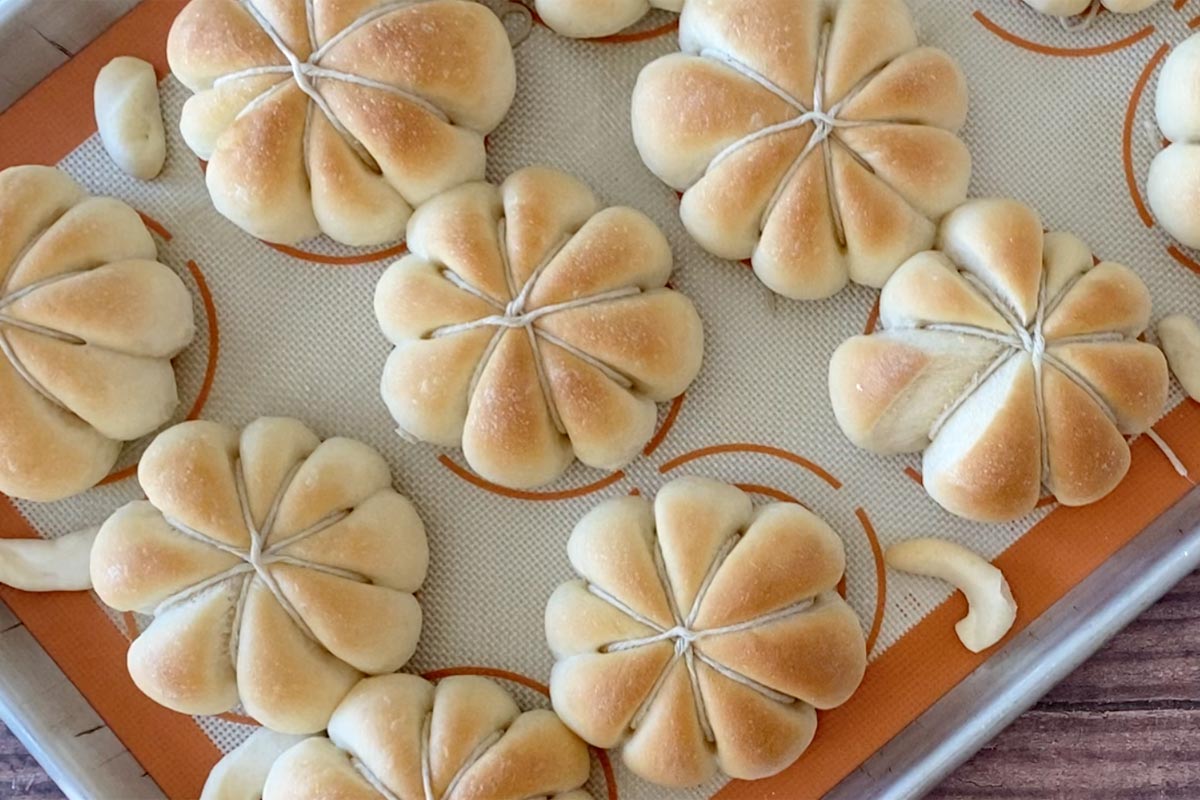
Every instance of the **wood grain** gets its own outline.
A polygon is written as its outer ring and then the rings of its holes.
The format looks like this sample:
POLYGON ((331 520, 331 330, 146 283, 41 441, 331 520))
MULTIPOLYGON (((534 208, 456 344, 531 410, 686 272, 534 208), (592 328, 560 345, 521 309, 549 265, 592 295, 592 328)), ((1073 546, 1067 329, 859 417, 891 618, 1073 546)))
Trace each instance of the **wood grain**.
MULTIPOLYGON (((929 796, 933 800, 970 800, 1014 798, 1025 800, 1152 800, 1156 798, 1200 798, 1200 574, 1192 574, 954 774, 929 796)), ((61 793, 9 732, 0 725, 0 798, 7 800, 61 798, 61 793)))

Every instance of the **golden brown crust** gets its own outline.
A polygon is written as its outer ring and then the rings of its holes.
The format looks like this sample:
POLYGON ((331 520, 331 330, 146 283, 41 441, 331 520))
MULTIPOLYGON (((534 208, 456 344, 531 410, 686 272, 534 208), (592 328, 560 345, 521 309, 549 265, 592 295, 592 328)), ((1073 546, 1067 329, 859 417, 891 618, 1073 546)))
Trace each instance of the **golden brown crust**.
POLYGON ((100 598, 119 611, 137 610, 155 617, 130 650, 130 670, 136 684, 155 700, 185 713, 219 713, 241 701, 249 715, 281 732, 308 733, 323 729, 333 709, 363 673, 388 673, 402 666, 412 655, 421 626, 421 612, 413 595, 424 579, 429 556, 423 526, 411 504, 391 489, 391 475, 382 457, 365 445, 343 438, 322 441, 297 420, 264 418, 238 432, 212 422, 188 422, 165 431, 149 446, 139 466, 139 478, 148 499, 119 510, 103 525, 92 554, 92 581, 100 598))
POLYGON ((816 299, 834 294, 850 280, 879 287, 902 261, 932 244, 937 219, 965 199, 971 164, 969 152, 956 135, 966 116, 966 89, 962 73, 946 53, 918 47, 909 11, 900 0, 752 0, 740 3, 699 0, 684 6, 680 29, 681 53, 665 56, 642 69, 633 96, 633 134, 642 160, 661 179, 684 194, 680 217, 691 235, 707 250, 726 259, 750 259, 758 275, 772 290, 793 298, 816 299))
POLYGON ((470 676, 445 678, 435 686, 417 676, 398 674, 364 679, 347 694, 330 721, 328 737, 308 739, 283 754, 273 765, 263 793, 264 800, 291 800, 296 797, 378 800, 386 790, 388 796, 406 798, 427 797, 426 785, 445 800, 523 800, 530 797, 564 797, 587 782, 590 766, 586 746, 551 713, 540 709, 523 713, 505 690, 488 679, 470 676))
POLYGON ((1045 400, 1048 461, 1047 486, 1059 502, 1068 506, 1083 505, 1094 502, 1110 492, 1127 473, 1130 462, 1130 452, 1125 440, 1101 408, 1076 382, 1054 368, 1045 370, 1042 389, 1045 400))
POLYGON ((484 136, 498 125, 514 99, 515 69, 508 37, 498 18, 479 3, 448 0, 403 4, 377 14, 378 4, 340 0, 275 0, 247 5, 231 0, 192 0, 177 17, 168 39, 168 60, 175 75, 196 94, 185 104, 181 124, 187 142, 200 157, 209 160, 207 183, 216 209, 253 235, 288 244, 323 233, 350 245, 378 244, 398 237, 414 206, 451 187, 484 177, 484 136))
POLYGON ((924 483, 930 495, 952 513, 981 521, 1007 521, 1034 510, 1043 486, 1069 506, 1093 502, 1110 492, 1128 469, 1129 449, 1122 436, 1145 432, 1163 412, 1169 377, 1165 360, 1159 349, 1137 340, 1151 317, 1149 291, 1133 271, 1108 261, 1094 266, 1088 247, 1072 234, 1042 232, 1036 212, 1013 200, 988 199, 968 202, 945 217, 939 235, 940 251, 918 254, 897 270, 882 292, 880 314, 883 332, 846 341, 835 353, 830 364, 830 396, 839 425, 854 443, 880 453, 924 451, 924 483))
POLYGON ((156 260, 155 244, 136 211, 114 198, 89 198, 68 176, 51 167, 23 166, 0 171, 0 382, 5 400, 0 405, 0 492, 24 499, 49 501, 73 495, 100 482, 116 461, 122 442, 146 435, 168 420, 179 404, 171 359, 190 343, 194 333, 192 297, 177 274, 156 260))
POLYGON ((499 187, 473 182, 432 199, 412 216, 407 236, 413 254, 390 267, 378 283, 374 306, 381 329, 396 347, 386 366, 381 390, 402 434, 448 446, 461 445, 468 464, 485 479, 509 488, 527 489, 554 481, 576 458, 592 467, 614 470, 626 466, 652 437, 657 412, 654 404, 680 395, 698 373, 704 345, 699 317, 690 300, 666 286, 672 264, 669 245, 655 224, 641 212, 619 206, 600 210, 590 190, 574 178, 543 166, 517 171, 499 187))
POLYGON ((550 679, 551 699, 564 722, 593 745, 622 748, 623 761, 638 775, 661 785, 693 786, 720 770, 735 778, 761 778, 785 768, 805 749, 816 725, 812 707, 829 708, 845 702, 857 687, 867 664, 863 633, 854 611, 833 591, 846 566, 841 540, 822 520, 798 505, 772 504, 751 512, 749 499, 739 489, 706 479, 684 477, 665 486, 653 505, 641 498, 624 498, 601 504, 581 520, 567 545, 572 564, 585 580, 562 584, 549 601, 546 613, 547 641, 557 660, 550 679))

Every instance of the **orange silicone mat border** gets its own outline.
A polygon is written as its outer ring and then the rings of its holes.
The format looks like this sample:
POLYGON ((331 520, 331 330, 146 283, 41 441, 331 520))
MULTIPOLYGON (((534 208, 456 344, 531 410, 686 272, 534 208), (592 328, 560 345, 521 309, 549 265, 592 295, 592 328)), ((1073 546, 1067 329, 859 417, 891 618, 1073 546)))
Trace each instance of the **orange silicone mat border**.
MULTIPOLYGON (((127 641, 88 593, 33 595, 1 588, 0 595, 169 797, 196 798, 219 751, 191 718, 168 711, 149 701, 134 687, 123 666, 127 641)), ((796 765, 776 777, 752 783, 733 781, 716 793, 719 800, 759 800, 764 797, 814 798, 824 794, 986 659, 963 650, 954 638, 953 623, 964 611, 964 600, 958 595, 943 603, 871 664, 861 688, 846 706, 822 715, 815 743, 796 765)), ((1135 536, 1190 488, 1190 483, 1176 474, 1152 443, 1143 438, 1133 445, 1134 467, 1125 481, 1104 501, 1081 509, 1056 508, 997 559, 1022 604, 1014 631, 1020 631, 1135 536)), ((160 75, 166 75, 165 42, 171 21, 187 0, 146 0, 0 116, 0 168, 23 163, 56 164, 95 131, 91 98, 93 78, 99 67, 114 55, 137 55, 154 64, 160 75)), ((1159 423, 1157 429, 1194 471, 1200 470, 1200 406, 1187 400, 1159 423)), ((13 537, 38 535, 6 498, 0 497, 0 530, 13 537)))

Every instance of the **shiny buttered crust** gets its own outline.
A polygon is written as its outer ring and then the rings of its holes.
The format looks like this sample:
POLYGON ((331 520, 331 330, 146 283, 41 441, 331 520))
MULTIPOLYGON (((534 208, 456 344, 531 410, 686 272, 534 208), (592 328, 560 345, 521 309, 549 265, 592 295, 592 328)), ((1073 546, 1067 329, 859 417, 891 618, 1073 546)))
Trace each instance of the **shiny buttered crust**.
POLYGON ((904 264, 882 290, 879 332, 846 340, 832 356, 829 379, 833 408, 842 430, 858 446, 883 454, 923 451, 924 486, 935 500, 954 514, 982 521, 1012 520, 1033 510, 1044 485, 1063 505, 1084 505, 1104 497, 1120 482, 1129 467, 1130 453, 1125 437, 1147 431, 1163 412, 1169 383, 1166 361, 1158 348, 1137 340, 1149 323, 1150 293, 1134 271, 1110 261, 1094 265, 1089 248, 1071 233, 1045 233, 1035 211, 1013 200, 987 199, 970 201, 946 217, 939 233, 938 250, 919 254, 904 264))
POLYGON ((36 501, 58 500, 91 488, 110 471, 124 442, 146 435, 168 421, 179 403, 171 359, 192 341, 194 331, 192 298, 176 272, 156 261, 156 246, 137 212, 117 199, 90 196, 65 173, 43 166, 19 166, 0 171, 0 493, 36 501))
POLYGON ((395 347, 385 367, 380 390, 402 436, 462 449, 468 464, 485 479, 510 488, 530 488, 553 481, 577 458, 588 466, 612 470, 629 464, 654 433, 657 403, 674 398, 687 388, 699 370, 703 347, 700 319, 690 300, 666 286, 673 264, 668 242, 653 222, 641 212, 622 207, 602 209, 586 185, 556 170, 534 167, 515 172, 499 187, 479 182, 462 186, 428 202, 412 217, 408 229, 409 256, 390 267, 378 283, 374 306, 381 329, 395 347))
POLYGON ((664 786, 692 786, 707 780, 719 771, 733 778, 758 779, 780 772, 799 757, 815 735, 817 710, 843 704, 858 687, 866 666, 865 642, 858 618, 835 590, 846 566, 842 542, 826 523, 799 505, 777 503, 755 508, 741 490, 709 479, 684 478, 666 485, 652 504, 639 496, 602 503, 580 521, 569 540, 568 554, 581 579, 562 584, 548 600, 545 631, 556 661, 550 681, 553 706, 565 723, 588 742, 602 748, 621 747, 625 764, 639 776, 664 786))
POLYGON ((1195 88, 1200 84, 1200 34, 1193 34, 1173 50, 1164 63, 1156 91, 1156 117, 1163 134, 1171 143, 1153 158, 1147 178, 1147 198, 1156 219, 1169 234, 1188 247, 1200 248, 1200 99, 1195 88))
POLYGON ((575 38, 596 38, 614 34, 636 23, 654 8, 677 12, 682 8, 683 0, 536 0, 536 11, 543 22, 559 34, 575 38))
POLYGON ((516 69, 505 27, 486 5, 458 0, 393 3, 357 0, 192 0, 174 21, 166 47, 172 73, 195 94, 184 105, 181 121, 182 136, 197 156, 208 161, 206 181, 216 209, 251 234, 273 242, 292 243, 323 233, 348 245, 371 245, 400 238, 413 207, 439 192, 484 176, 486 135, 497 126, 513 102, 516 69))
POLYGON ((632 96, 633 136, 644 163, 662 180, 682 193, 681 218, 688 231, 709 252, 730 260, 749 259, 758 277, 772 290, 788 297, 810 299, 829 297, 851 281, 879 287, 906 258, 933 245, 937 219, 965 199, 971 166, 969 153, 956 134, 966 119, 966 82, 957 64, 943 51, 919 46, 904 0, 689 0, 681 14, 680 53, 664 56, 643 69, 632 96))
POLYGON ((589 779, 590 762, 586 745, 565 727, 551 711, 537 710, 522 713, 510 695, 494 681, 474 676, 449 677, 435 684, 413 675, 397 674, 365 679, 353 688, 334 712, 325 737, 307 739, 284 753, 273 765, 264 788, 263 800, 379 800, 382 796, 391 800, 524 800, 536 797, 551 800, 591 800, 587 794, 575 791, 589 779))
POLYGON ((103 525, 92 552, 91 571, 95 591, 112 609, 150 614, 154 619, 128 649, 128 667, 135 684, 156 702, 187 714, 214 714, 230 710, 240 701, 246 712, 267 727, 286 733, 310 733, 324 729, 333 710, 362 675, 394 672, 411 658, 421 627, 421 611, 413 594, 423 582, 429 558, 423 525, 411 503, 392 489, 389 468, 376 450, 344 437, 322 440, 296 419, 261 418, 239 432, 208 421, 182 423, 160 434, 141 458, 138 476, 147 499, 123 506, 103 525))

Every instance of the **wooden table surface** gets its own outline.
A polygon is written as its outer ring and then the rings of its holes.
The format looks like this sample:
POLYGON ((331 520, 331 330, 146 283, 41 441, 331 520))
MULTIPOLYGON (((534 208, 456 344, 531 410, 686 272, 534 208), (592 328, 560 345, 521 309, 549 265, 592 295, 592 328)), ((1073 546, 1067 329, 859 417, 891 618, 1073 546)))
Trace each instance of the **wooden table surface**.
MULTIPOLYGON (((1200 574, 1191 575, 1040 702, 929 795, 937 800, 1020 798, 1151 800, 1155 798, 1200 799, 1200 574)), ((9 732, 0 725, 0 799, 61 798, 62 794, 9 732)))

